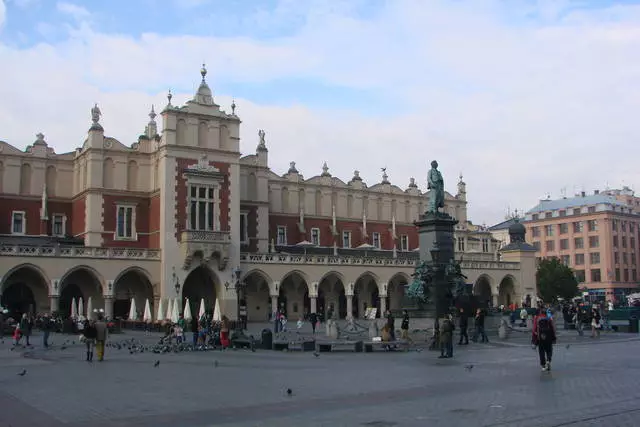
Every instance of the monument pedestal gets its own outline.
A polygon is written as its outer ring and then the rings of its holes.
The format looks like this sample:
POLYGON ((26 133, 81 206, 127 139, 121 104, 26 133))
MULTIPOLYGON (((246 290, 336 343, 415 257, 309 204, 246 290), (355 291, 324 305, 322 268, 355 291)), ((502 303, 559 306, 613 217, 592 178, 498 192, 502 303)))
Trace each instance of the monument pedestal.
POLYGON ((439 248, 439 263, 448 264, 454 257, 455 248, 454 227, 459 222, 447 214, 427 212, 418 219, 415 224, 418 228, 420 261, 433 262, 431 252, 430 252, 435 245, 439 248))

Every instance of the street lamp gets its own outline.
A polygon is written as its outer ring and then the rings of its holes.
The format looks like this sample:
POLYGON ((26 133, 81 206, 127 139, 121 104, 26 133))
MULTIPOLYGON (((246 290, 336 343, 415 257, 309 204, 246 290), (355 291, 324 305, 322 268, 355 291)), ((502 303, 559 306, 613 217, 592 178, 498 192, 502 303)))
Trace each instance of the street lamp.
POLYGON ((235 290, 237 302, 236 307, 236 320, 236 329, 238 333, 242 334, 243 326, 241 320, 241 307, 240 303, 243 296, 243 290, 246 284, 240 280, 242 272, 239 266, 233 270, 233 274, 235 279, 235 283, 233 287, 227 282, 225 282, 225 290, 235 290))
POLYGON ((176 291, 176 296, 178 296, 180 291, 181 285, 177 274, 176 273, 176 269, 177 268, 173 267, 172 277, 174 285, 175 293, 176 291))

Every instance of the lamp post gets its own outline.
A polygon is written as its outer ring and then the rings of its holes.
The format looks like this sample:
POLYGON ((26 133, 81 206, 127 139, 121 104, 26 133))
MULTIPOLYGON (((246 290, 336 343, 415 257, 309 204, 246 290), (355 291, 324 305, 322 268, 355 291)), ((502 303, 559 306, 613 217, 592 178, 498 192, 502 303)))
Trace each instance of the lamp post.
POLYGON ((174 267, 173 266, 172 279, 174 284, 174 288, 176 293, 176 297, 178 297, 180 292, 181 286, 178 276, 176 272, 176 268, 174 267))
POLYGON ((244 327, 244 323, 241 319, 241 300, 243 297, 243 291, 246 284, 240 280, 242 271, 238 265, 233 271, 234 276, 235 280, 233 287, 227 282, 225 282, 225 290, 235 290, 237 302, 236 307, 236 329, 237 333, 242 334, 244 327))

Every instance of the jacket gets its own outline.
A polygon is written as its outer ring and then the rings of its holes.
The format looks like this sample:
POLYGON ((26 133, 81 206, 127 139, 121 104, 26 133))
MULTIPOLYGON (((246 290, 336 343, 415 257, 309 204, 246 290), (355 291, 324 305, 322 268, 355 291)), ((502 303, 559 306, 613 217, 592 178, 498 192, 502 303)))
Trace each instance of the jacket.
POLYGON ((544 318, 548 318, 550 323, 552 334, 551 341, 554 342, 556 341, 556 333, 555 322, 544 313, 535 316, 533 320, 532 333, 532 343, 536 344, 539 342, 538 329, 538 323, 539 319, 544 318))
POLYGON ((96 338, 97 341, 106 341, 108 334, 108 330, 105 322, 101 321, 97 321, 95 325, 96 331, 97 331, 96 338))

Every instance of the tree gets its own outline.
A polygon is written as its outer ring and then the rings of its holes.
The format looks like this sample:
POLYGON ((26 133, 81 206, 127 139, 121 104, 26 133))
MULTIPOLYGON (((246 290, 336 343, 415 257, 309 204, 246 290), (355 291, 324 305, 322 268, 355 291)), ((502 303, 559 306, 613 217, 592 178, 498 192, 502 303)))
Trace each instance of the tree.
POLYGON ((578 282, 574 274, 573 270, 564 264, 557 258, 547 258, 540 261, 536 274, 536 280, 541 298, 546 302, 555 302, 558 298, 571 299, 579 294, 578 282))

